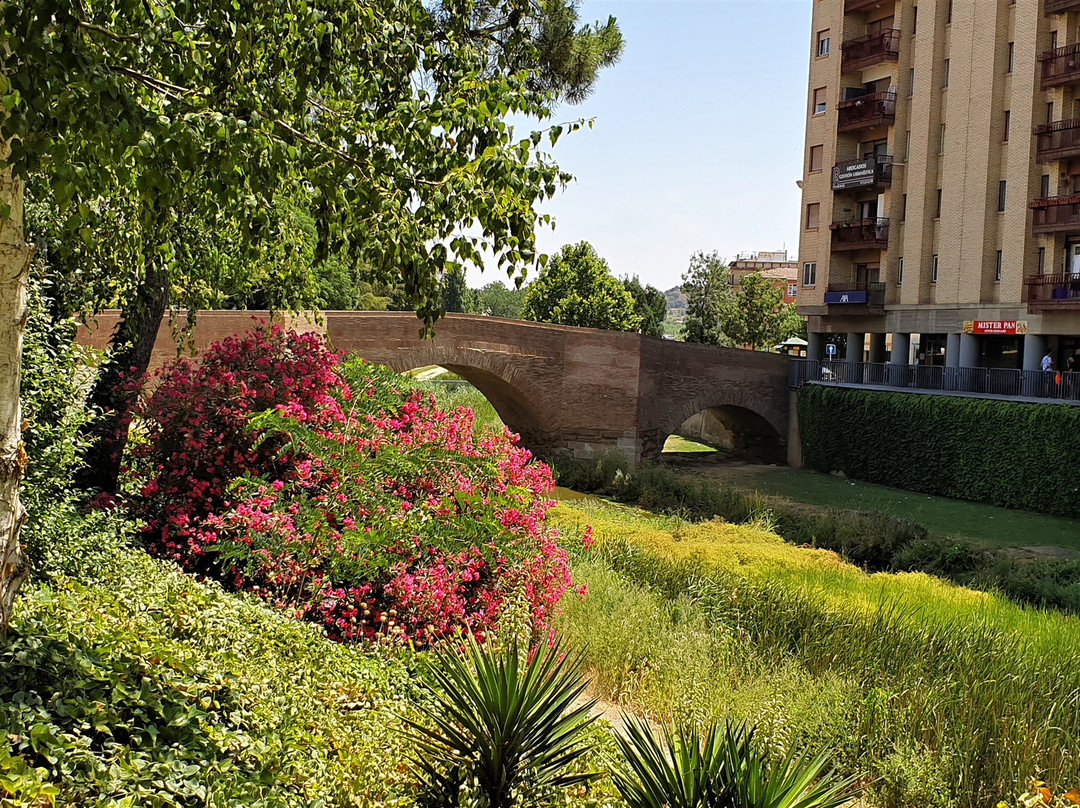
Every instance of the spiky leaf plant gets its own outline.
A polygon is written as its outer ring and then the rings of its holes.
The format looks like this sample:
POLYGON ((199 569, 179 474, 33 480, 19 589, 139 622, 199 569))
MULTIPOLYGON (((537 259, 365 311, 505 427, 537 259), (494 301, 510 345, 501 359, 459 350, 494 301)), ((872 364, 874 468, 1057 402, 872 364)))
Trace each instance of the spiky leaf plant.
POLYGON ((558 645, 539 647, 525 663, 515 643, 482 646, 469 636, 464 654, 441 652, 431 670, 435 711, 429 724, 409 720, 409 736, 416 746, 413 760, 421 780, 421 806, 504 808, 537 804, 556 790, 594 778, 593 773, 569 773, 568 767, 589 749, 584 730, 595 720, 588 715, 595 701, 573 706, 586 687, 581 655, 564 656, 558 645))
POLYGON ((758 749, 753 741, 753 731, 742 725, 712 724, 702 733, 694 726, 682 725, 663 729, 659 739, 642 720, 626 717, 626 736, 616 738, 624 760, 613 768, 612 776, 616 787, 630 808, 838 808, 854 797, 853 781, 834 776, 824 756, 812 758, 791 753, 776 759, 758 749))

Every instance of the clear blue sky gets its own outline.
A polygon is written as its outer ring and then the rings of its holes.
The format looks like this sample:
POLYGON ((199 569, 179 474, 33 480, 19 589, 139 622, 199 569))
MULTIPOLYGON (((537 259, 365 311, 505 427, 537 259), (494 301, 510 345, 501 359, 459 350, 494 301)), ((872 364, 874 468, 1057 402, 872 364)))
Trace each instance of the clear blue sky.
MULTIPOLYGON (((558 109, 556 121, 594 117, 594 127, 564 137, 552 152, 562 167, 577 180, 541 208, 556 218, 555 230, 542 229, 537 237, 542 252, 555 253, 563 244, 590 240, 617 276, 634 275, 662 290, 678 285, 692 252, 716 250, 726 259, 740 252, 782 249, 797 253, 800 197, 794 181, 801 179, 812 0, 584 0, 580 15, 585 22, 616 16, 627 44, 620 64, 603 72, 592 96, 585 103, 558 109)), ((505 278, 496 270, 469 273, 471 286, 505 278)))

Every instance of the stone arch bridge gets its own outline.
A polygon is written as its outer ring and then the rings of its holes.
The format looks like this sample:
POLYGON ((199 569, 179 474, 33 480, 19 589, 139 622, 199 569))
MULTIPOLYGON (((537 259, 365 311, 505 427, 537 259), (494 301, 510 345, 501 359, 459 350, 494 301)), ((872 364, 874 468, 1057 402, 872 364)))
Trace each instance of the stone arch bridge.
MULTIPOLYGON (((301 316, 276 317, 297 329, 324 331, 335 348, 401 372, 436 364, 463 377, 483 393, 509 428, 521 435, 523 444, 542 457, 565 449, 580 457, 615 448, 635 462, 658 456, 668 435, 675 434, 690 417, 705 411, 729 438, 735 452, 753 460, 784 462, 792 416, 785 356, 656 339, 635 334, 454 314, 438 322, 434 340, 420 340, 418 319, 410 312, 324 312, 319 321, 301 316)), ((268 312, 211 311, 199 313, 191 342, 197 350, 216 340, 252 328, 253 319, 270 319, 268 312)), ((81 341, 103 348, 117 321, 116 312, 104 312, 82 331, 81 341)), ((151 367, 157 366, 178 353, 171 327, 166 321, 159 332, 151 367)))

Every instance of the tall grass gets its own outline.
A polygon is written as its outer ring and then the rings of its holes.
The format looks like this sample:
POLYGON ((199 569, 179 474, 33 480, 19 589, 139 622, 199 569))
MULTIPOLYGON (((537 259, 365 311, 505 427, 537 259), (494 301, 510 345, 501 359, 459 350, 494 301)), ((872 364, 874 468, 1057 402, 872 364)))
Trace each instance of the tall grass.
POLYGON ((758 724, 763 738, 784 750, 796 745, 834 753, 840 765, 872 785, 871 800, 885 807, 948 805, 987 806, 1022 791, 1025 779, 1036 774, 1063 785, 1080 783, 1080 667, 1076 663, 1080 624, 1075 618, 1023 609, 1001 598, 957 587, 922 574, 868 575, 828 552, 791 547, 775 536, 743 526, 699 524, 586 502, 559 506, 554 515, 565 531, 590 522, 597 540, 592 552, 579 561, 574 575, 589 587, 587 598, 567 601, 560 626, 567 640, 583 647, 601 693, 658 718, 732 718, 758 724))
POLYGON ((474 429, 478 431, 488 428, 502 430, 504 423, 492 405, 477 388, 467 385, 456 385, 452 386, 435 382, 420 382, 415 384, 417 388, 434 395, 441 409, 450 410, 459 407, 471 409, 474 415, 474 429))

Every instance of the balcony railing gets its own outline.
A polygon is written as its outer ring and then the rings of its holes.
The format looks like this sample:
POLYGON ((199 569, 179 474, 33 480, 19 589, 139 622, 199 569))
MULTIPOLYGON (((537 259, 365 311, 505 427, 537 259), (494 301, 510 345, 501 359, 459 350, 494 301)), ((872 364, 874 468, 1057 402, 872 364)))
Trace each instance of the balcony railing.
POLYGON ((1061 232, 1080 232, 1080 194, 1033 199, 1029 204, 1033 214, 1033 220, 1032 230, 1034 234, 1043 234, 1061 232))
POLYGON ((870 10, 882 5, 882 0, 845 0, 845 5, 844 7, 845 13, 849 13, 866 10, 870 10))
POLYGON ((1080 156, 1080 119, 1071 119, 1058 121, 1035 127, 1035 133, 1037 141, 1036 150, 1037 162, 1045 164, 1057 160, 1080 156))
POLYGON ((842 309, 861 307, 880 309, 884 307, 886 287, 884 282, 843 282, 839 283, 831 283, 827 286, 825 301, 829 306, 834 305, 842 309))
POLYGON ((886 249, 888 244, 889 228, 889 218, 878 218, 835 223, 830 226, 831 232, 832 252, 863 249, 886 249))
POLYGON ((891 125, 895 122, 896 108, 896 91, 886 91, 861 96, 840 102, 838 106, 838 132, 844 132, 884 125, 891 125))
POLYGON ((1080 274, 1059 273, 1051 275, 1028 275, 1026 280, 1028 311, 1034 313, 1053 311, 1080 311, 1080 274))
POLYGON ((1042 53, 1038 58, 1041 65, 1041 89, 1080 81, 1080 42, 1042 53))
POLYGON ((791 359, 789 365, 789 387, 796 389, 808 383, 880 387, 935 392, 970 393, 1006 398, 1023 397, 1080 402, 1080 373, 1052 371, 938 366, 883 363, 837 362, 806 359, 791 359))
POLYGON ((1075 10, 1080 10, 1080 0, 1045 0, 1045 12, 1047 15, 1054 14, 1061 14, 1075 10))
POLYGON ((901 33, 899 29, 887 29, 882 31, 847 41, 842 44, 842 72, 852 72, 860 70, 888 61, 898 61, 899 55, 901 33))
POLYGON ((869 188, 883 189, 891 184, 893 165, 893 159, 891 155, 871 155, 870 157, 838 163, 833 167, 831 186, 833 191, 858 190, 869 188))

